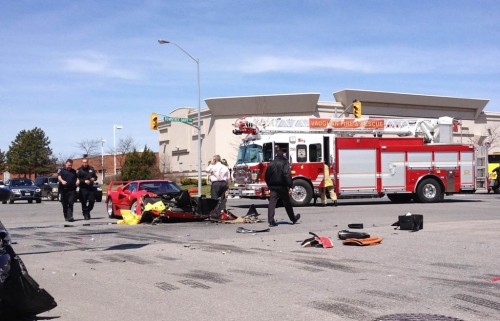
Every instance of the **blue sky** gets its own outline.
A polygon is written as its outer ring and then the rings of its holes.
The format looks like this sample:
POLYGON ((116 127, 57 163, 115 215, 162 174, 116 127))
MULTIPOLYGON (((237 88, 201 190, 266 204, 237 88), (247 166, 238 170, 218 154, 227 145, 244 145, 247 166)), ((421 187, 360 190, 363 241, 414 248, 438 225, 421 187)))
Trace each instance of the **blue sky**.
POLYGON ((362 1, 257 0, 249 1, 220 0, 62 1, 17 0, 0 2, 0 100, 1 123, 0 150, 6 151, 18 132, 23 129, 42 128, 50 139, 55 156, 82 155, 76 144, 85 139, 106 139, 105 151, 113 147, 113 124, 120 124, 125 127, 117 132, 117 138, 131 136, 139 149, 145 145, 158 152, 158 133, 149 129, 150 112, 168 113, 177 107, 197 106, 196 63, 173 45, 159 45, 157 40, 161 38, 177 43, 200 61, 202 99, 215 97, 318 92, 322 101, 334 101, 332 93, 344 89, 359 89, 461 97, 491 99, 485 110, 500 112, 500 5, 497 1, 424 0, 362 1))

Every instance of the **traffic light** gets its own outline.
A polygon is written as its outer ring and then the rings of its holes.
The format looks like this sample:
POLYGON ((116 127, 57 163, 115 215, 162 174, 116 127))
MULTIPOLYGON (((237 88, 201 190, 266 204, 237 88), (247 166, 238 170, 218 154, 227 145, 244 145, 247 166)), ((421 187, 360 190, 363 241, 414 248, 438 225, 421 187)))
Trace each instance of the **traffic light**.
POLYGON ((153 130, 157 130, 158 128, 158 114, 154 113, 151 113, 150 118, 150 129, 153 130))
POLYGON ((352 103, 353 107, 353 112, 354 118, 361 118, 362 116, 362 103, 356 100, 352 103))

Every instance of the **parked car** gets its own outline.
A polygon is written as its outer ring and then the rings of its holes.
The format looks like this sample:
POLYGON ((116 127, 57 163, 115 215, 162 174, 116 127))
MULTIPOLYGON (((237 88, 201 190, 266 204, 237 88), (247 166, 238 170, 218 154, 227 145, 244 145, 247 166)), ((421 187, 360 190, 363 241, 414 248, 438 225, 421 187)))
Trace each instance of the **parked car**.
MULTIPOLYGON (((93 189, 95 196, 95 201, 98 202, 102 202, 103 193, 102 188, 102 187, 98 182, 94 182, 93 189)), ((79 188, 77 188, 76 201, 79 201, 79 188)))
POLYGON ((51 177, 44 176, 40 176, 35 179, 35 185, 41 188, 42 197, 46 198, 49 200, 58 200, 59 196, 59 192, 58 188, 59 186, 59 182, 57 176, 49 176, 51 177))
POLYGON ((134 213, 141 214, 141 200, 144 196, 155 197, 159 195, 169 194, 173 196, 181 194, 182 190, 175 182, 164 180, 137 180, 135 181, 111 181, 108 187, 106 202, 108 217, 112 218, 121 216, 121 210, 129 210, 134 213))
MULTIPOLYGON (((41 188, 35 185, 31 179, 25 178, 13 178, 6 182, 5 186, 10 189, 11 194, 9 199, 9 203, 12 204, 18 200, 26 200, 31 204, 35 199, 36 203, 41 203, 41 188)), ((2 203, 5 204, 7 203, 7 200, 3 200, 2 203)))

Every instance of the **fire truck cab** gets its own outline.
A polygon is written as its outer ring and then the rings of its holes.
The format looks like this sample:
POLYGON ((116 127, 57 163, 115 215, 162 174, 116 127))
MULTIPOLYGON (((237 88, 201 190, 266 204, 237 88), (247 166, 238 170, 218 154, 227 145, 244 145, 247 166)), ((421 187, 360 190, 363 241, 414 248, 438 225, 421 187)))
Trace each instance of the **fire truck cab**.
POLYGON ((269 194, 264 178, 265 171, 277 148, 283 150, 290 163, 294 185, 292 191, 292 202, 294 206, 305 206, 317 197, 324 180, 324 163, 328 167, 338 198, 367 197, 381 197, 385 195, 393 202, 408 202, 412 200, 420 202, 439 202, 447 195, 460 192, 475 192, 474 149, 472 145, 455 144, 451 143, 453 123, 451 118, 429 122, 420 120, 324 119, 311 117, 279 118, 254 117, 241 119, 235 123, 235 134, 247 134, 240 145, 236 164, 233 171, 234 186, 229 193, 234 196, 257 198, 266 198, 269 194), (393 134, 394 137, 381 137, 386 134, 393 134))

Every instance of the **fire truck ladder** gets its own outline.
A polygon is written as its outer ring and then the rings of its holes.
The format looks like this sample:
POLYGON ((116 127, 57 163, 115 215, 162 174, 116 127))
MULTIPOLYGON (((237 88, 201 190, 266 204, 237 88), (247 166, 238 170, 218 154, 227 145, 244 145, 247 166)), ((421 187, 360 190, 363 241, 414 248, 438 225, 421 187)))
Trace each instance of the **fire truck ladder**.
POLYGON ((327 119, 304 116, 297 116, 293 117, 245 117, 238 119, 234 124, 234 128, 233 133, 238 135, 243 134, 248 134, 252 135, 276 133, 333 133, 339 136, 353 136, 356 134, 371 134, 377 137, 387 134, 402 136, 423 136, 427 143, 448 143, 452 142, 452 133, 453 119, 449 117, 441 117, 437 119, 379 119, 363 118, 355 119, 337 118, 327 119), (325 126, 320 128, 311 128, 310 123, 311 120, 325 120, 325 126), (376 128, 369 125, 379 121, 381 125, 376 128), (343 126, 348 122, 350 126, 343 126))

